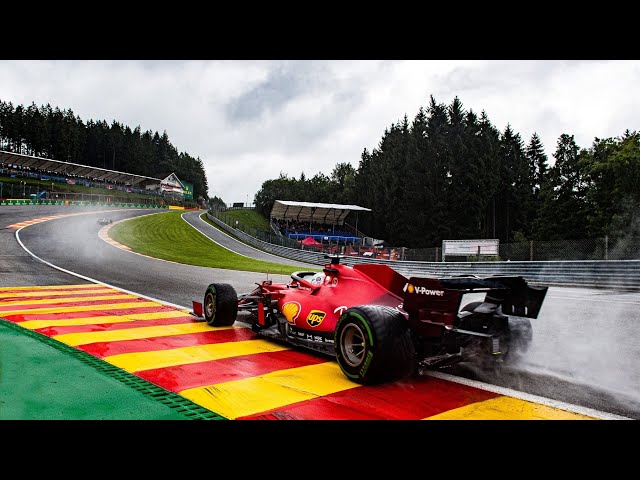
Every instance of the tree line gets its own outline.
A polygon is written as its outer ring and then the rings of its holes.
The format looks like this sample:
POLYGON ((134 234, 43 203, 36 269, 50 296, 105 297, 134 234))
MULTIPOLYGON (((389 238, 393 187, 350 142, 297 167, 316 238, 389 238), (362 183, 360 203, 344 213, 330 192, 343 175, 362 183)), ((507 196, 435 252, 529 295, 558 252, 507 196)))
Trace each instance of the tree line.
POLYGON ((395 245, 416 248, 439 246, 444 239, 495 238, 507 243, 531 240, 570 240, 611 236, 640 235, 638 208, 640 204, 640 133, 627 130, 619 137, 601 139, 597 137, 589 148, 578 147, 573 135, 564 133, 559 137, 553 157, 555 161, 551 167, 540 138, 535 132, 527 144, 508 124, 503 132, 493 126, 484 110, 480 115, 465 109, 457 96, 449 105, 437 102, 432 95, 427 107, 421 107, 411 123, 406 116, 386 129, 377 147, 370 152, 365 148, 356 169, 349 162, 338 163, 329 176, 320 173, 309 179, 302 173, 299 180, 281 172, 278 178, 265 181, 254 197, 256 208, 268 218, 275 200, 285 200, 359 205, 373 209, 371 213, 359 214, 358 230, 395 245))
POLYGON ((166 131, 161 134, 148 130, 143 132, 139 125, 133 129, 114 120, 110 125, 104 120, 90 120, 85 122, 70 109, 61 110, 48 104, 38 107, 33 103, 27 107, 0 100, 0 149, 7 151, 84 165, 157 178, 162 178, 173 172, 182 180, 193 183, 194 197, 208 197, 208 186, 203 164, 200 158, 195 158, 185 152, 179 152, 170 142, 166 131))

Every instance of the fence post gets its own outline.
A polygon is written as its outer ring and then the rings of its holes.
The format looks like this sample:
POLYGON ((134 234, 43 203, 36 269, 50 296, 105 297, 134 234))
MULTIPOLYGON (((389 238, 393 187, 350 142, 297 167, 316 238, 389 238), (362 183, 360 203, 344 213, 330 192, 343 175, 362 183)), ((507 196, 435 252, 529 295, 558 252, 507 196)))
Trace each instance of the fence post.
POLYGON ((606 235, 605 238, 605 260, 608 260, 608 235, 606 235))

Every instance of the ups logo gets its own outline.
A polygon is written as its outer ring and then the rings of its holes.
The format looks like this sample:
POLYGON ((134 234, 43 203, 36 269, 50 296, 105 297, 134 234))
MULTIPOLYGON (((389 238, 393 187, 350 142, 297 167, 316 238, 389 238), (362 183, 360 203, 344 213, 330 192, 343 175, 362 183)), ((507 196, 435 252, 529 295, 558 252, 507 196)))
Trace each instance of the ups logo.
POLYGON ((326 314, 325 312, 317 310, 311 310, 306 320, 308 324, 312 327, 316 327, 321 324, 326 314))

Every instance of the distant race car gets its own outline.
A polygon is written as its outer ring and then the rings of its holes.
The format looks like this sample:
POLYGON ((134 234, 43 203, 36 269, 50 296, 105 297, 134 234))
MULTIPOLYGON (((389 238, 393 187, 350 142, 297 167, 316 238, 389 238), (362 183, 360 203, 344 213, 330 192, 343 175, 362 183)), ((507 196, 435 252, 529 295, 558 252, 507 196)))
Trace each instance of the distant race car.
POLYGON ((340 263, 340 255, 325 255, 331 262, 324 265, 322 272, 300 271, 292 273, 290 283, 274 283, 270 280, 262 281, 253 291, 239 295, 230 284, 211 283, 206 290, 203 303, 194 301, 194 314, 204 317, 210 326, 231 326, 242 313, 254 332, 334 357, 345 375, 359 384, 372 384, 396 380, 426 370, 465 361, 481 362, 488 361, 496 365, 513 358, 527 349, 532 339, 531 318, 537 318, 549 287, 531 287, 521 276, 490 276, 482 278, 473 275, 430 278, 412 277, 406 278, 385 264, 356 264, 352 267, 340 263), (471 302, 460 308, 464 293, 484 292, 484 300, 471 302))
POLYGON ((98 223, 102 225, 107 225, 112 223, 112 219, 106 218, 100 218, 99 220, 98 218, 98 223))

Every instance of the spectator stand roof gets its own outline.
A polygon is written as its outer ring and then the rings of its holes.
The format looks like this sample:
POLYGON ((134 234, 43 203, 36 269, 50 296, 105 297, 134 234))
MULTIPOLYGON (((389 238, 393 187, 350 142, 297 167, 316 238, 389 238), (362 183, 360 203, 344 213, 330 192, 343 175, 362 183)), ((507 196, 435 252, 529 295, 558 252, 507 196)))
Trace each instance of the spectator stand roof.
POLYGON ((269 217, 282 220, 312 221, 323 224, 330 224, 343 225, 346 217, 350 212, 371 211, 371 209, 354 205, 349 205, 322 203, 300 202, 293 201, 275 200, 269 217))
POLYGON ((133 185, 137 185, 145 181, 153 180, 161 183, 161 179, 94 167, 50 159, 8 152, 0 150, 0 163, 16 165, 22 168, 28 168, 53 172, 66 175, 86 177, 106 182, 119 182, 133 185))

